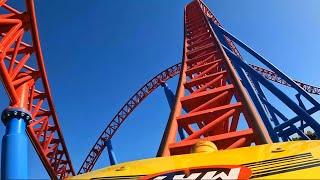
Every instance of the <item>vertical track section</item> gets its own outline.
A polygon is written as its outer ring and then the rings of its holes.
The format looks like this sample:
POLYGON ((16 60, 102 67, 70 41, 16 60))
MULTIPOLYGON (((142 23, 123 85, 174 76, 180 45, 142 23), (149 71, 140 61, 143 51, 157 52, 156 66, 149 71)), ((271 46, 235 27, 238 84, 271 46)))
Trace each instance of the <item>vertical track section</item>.
MULTIPOLYGON (((34 3, 34 0, 25 0, 25 10, 20 11, 11 6, 10 3, 16 3, 13 1, 0 0, 0 6, 1 10, 0 19, 0 77, 9 97, 10 101, 9 108, 19 108, 24 110, 31 115, 28 117, 27 132, 30 139, 50 177, 53 179, 62 179, 75 174, 60 127, 58 119, 53 102, 46 73, 40 42, 37 26, 34 3), (24 89, 23 93, 20 89, 24 89)), ((4 116, 11 115, 4 113, 4 116)))
POLYGON ((272 142, 266 129, 261 119, 239 79, 235 69, 226 55, 216 35, 212 29, 205 15, 201 9, 199 1, 193 1, 185 7, 185 25, 184 47, 182 67, 176 97, 176 103, 170 115, 169 119, 157 156, 166 156, 190 153, 193 145, 202 140, 210 141, 214 143, 219 150, 250 146, 252 143, 257 144, 271 143, 272 142), (182 128, 188 135, 186 138, 178 142, 176 137, 178 128, 182 128), (245 128, 240 129, 239 125, 242 120, 247 126, 245 128))

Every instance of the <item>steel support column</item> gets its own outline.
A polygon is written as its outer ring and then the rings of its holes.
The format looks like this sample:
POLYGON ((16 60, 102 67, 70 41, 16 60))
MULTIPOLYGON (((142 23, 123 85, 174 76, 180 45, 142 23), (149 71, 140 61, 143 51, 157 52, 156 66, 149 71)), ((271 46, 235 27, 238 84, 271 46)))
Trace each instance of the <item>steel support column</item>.
MULTIPOLYGON (((175 96, 171 89, 170 89, 166 83, 161 83, 161 85, 164 89, 164 90, 166 97, 167 100, 170 107, 170 109, 172 109, 174 105, 175 101, 174 103, 175 99, 175 96)), ((187 135, 181 127, 179 127, 178 130, 179 135, 181 140, 185 139, 187 136, 187 135)))
POLYGON ((6 127, 6 131, 3 137, 2 141, 1 164, 1 180, 12 179, 28 179, 28 140, 26 132, 26 125, 28 121, 31 118, 28 112, 20 108, 10 108, 3 111, 2 116, 2 120, 6 127))
POLYGON ((111 140, 108 140, 106 143, 108 153, 110 164, 110 165, 114 165, 118 163, 112 146, 111 140))

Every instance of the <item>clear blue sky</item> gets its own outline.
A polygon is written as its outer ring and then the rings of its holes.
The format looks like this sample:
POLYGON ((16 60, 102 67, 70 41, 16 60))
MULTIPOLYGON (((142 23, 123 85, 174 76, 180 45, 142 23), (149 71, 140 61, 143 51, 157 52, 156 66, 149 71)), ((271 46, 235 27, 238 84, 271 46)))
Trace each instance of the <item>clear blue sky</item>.
MULTIPOLYGON (((36 8, 39 28, 44 57, 54 101, 68 148, 76 171, 77 171, 99 134, 126 100, 150 78, 159 72, 179 61, 182 55, 183 35, 183 12, 185 4, 190 1, 154 0, 142 0, 138 1, 128 0, 102 0, 86 1, 72 0, 64 1, 60 0, 50 1, 36 0, 36 8)), ((295 0, 270 0, 266 1, 246 0, 239 1, 229 0, 205 0, 207 4, 223 24, 225 28, 269 59, 277 66, 293 78, 320 86, 319 73, 320 63, 318 59, 320 36, 320 1, 316 0, 301 1, 295 0)), ((169 109, 162 90, 158 90, 149 98, 129 117, 113 140, 114 148, 120 162, 155 156, 164 127, 169 114, 169 109)), ((30 144, 29 152, 30 158, 30 178, 49 178, 30 144)), ((3 110, 7 105, 7 98, 2 87, 0 93, 1 97, 0 106, 3 110)), ((97 164, 95 168, 103 167, 109 163, 105 152, 97 164)), ((168 82, 171 88, 175 89, 177 79, 168 82)), ((4 128, 1 124, 0 133, 4 135, 4 128)))

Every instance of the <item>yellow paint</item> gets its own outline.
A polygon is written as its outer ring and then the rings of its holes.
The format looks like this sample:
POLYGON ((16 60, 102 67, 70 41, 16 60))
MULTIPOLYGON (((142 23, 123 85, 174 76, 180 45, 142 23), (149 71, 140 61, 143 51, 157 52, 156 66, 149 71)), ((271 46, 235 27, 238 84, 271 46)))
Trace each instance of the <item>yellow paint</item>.
POLYGON ((192 148, 191 153, 198 153, 209 152, 213 152, 218 150, 216 145, 210 141, 200 141, 196 143, 192 148))
MULTIPOLYGON (((166 157, 146 159, 123 163, 90 172, 85 174, 69 178, 72 179, 86 179, 102 177, 119 176, 127 176, 148 175, 176 169, 180 169, 192 167, 197 167, 215 165, 239 165, 271 159, 279 158, 307 153, 311 153, 313 159, 320 159, 320 141, 296 141, 292 142, 279 143, 247 147, 229 150, 224 150, 211 152, 195 153, 166 157)), ((309 168, 261 177, 259 179, 320 179, 320 166, 309 168)), ((273 171, 281 166, 285 169, 294 163, 300 164, 304 163, 305 159, 296 158, 285 161, 281 161, 271 164, 259 165, 250 169, 255 172, 264 171, 269 169, 273 171)))

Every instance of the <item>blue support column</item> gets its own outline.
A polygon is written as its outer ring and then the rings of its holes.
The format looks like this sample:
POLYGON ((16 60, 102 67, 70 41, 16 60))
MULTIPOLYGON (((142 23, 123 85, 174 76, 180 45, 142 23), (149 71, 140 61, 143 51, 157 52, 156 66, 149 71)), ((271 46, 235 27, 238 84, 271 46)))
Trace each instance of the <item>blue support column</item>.
POLYGON ((313 98, 312 98, 310 94, 309 94, 304 90, 296 83, 290 78, 282 72, 267 60, 252 49, 248 46, 235 37, 233 35, 222 28, 218 26, 213 23, 210 24, 215 28, 215 31, 217 31, 228 37, 231 40, 237 44, 246 51, 262 63, 272 71, 276 73, 279 77, 287 82, 291 87, 295 89, 302 95, 311 103, 318 108, 320 108, 320 103, 319 103, 313 98))
MULTIPOLYGON (((298 101, 300 107, 304 109, 305 110, 307 110, 303 102, 302 103, 301 94, 299 93, 295 95, 298 101)), ((300 120, 300 125, 299 129, 303 131, 304 133, 304 126, 303 128, 304 122, 303 124, 303 119, 300 120)))
POLYGON ((166 83, 161 83, 161 85, 164 89, 164 93, 165 91, 166 98, 170 107, 171 110, 174 105, 175 97, 175 96, 171 89, 170 89, 166 83))
MULTIPOLYGON (((169 105, 170 107, 171 110, 174 105, 175 100, 175 96, 171 89, 170 89, 166 83, 161 83, 161 85, 164 89, 165 94, 169 105)), ((178 129, 178 130, 180 138, 181 138, 181 140, 185 139, 187 136, 183 129, 181 128, 178 129)))
MULTIPOLYGON (((276 96, 294 112, 297 114, 297 119, 296 117, 286 121, 285 122, 274 127, 274 130, 281 133, 284 130, 289 127, 295 126, 294 123, 296 123, 299 119, 305 121, 306 124, 301 124, 300 129, 309 126, 315 131, 317 137, 320 137, 320 125, 308 112, 298 99, 300 105, 298 105, 293 101, 284 93, 280 90, 275 87, 272 83, 268 82, 263 76, 256 72, 244 62, 225 46, 224 47, 227 54, 238 66, 251 75, 254 79, 260 83, 276 96)), ((231 34, 223 29, 224 28, 219 27, 213 23, 211 23, 215 30, 224 35, 234 42, 262 63, 272 71, 276 73, 279 77, 287 82, 287 83, 312 104, 315 106, 311 109, 316 111, 320 109, 320 104, 296 83, 268 61, 245 44, 236 38, 231 34)), ((296 128, 294 129, 290 129, 287 134, 289 135, 291 132, 295 132, 296 128)), ((302 135, 303 133, 299 130, 297 133, 302 135)))
MULTIPOLYGON (((268 117, 267 113, 258 97, 258 93, 256 88, 254 88, 253 84, 250 83, 254 81, 242 70, 242 69, 235 65, 234 66, 240 78, 243 85, 246 89, 252 100, 256 108, 259 113, 261 118, 264 123, 269 135, 273 142, 279 142, 279 139, 277 135, 274 131, 270 122, 269 123, 270 118, 268 117)), ((227 47, 228 49, 232 49, 231 48, 228 44, 225 37, 224 37, 223 33, 220 32, 217 25, 215 25, 213 21, 209 19, 209 24, 210 22, 211 26, 215 32, 219 39, 219 40, 223 47, 227 47)))
MULTIPOLYGON (((297 122, 300 118, 310 125, 311 128, 313 128, 318 138, 319 136, 320 138, 320 124, 312 117, 311 117, 309 113, 298 105, 288 97, 285 93, 280 90, 274 85, 267 80, 261 75, 240 59, 232 52, 227 48, 225 46, 224 48, 227 54, 236 64, 242 68, 251 75, 251 76, 265 87, 287 106, 289 108, 294 112, 296 113, 299 118, 286 121, 273 129, 277 130, 275 131, 280 131, 292 125, 297 122)), ((318 108, 318 106, 315 107, 318 108)))
POLYGON ((118 163, 112 146, 111 140, 108 140, 106 143, 108 153, 110 164, 110 165, 114 165, 118 163))
POLYGON ((298 101, 300 107, 304 109, 305 110, 307 110, 303 102, 302 103, 301 94, 299 93, 295 95, 298 101))
POLYGON ((28 112, 22 109, 18 108, 10 108, 3 111, 2 116, 2 121, 6 127, 6 131, 3 137, 2 141, 1 164, 1 180, 14 179, 28 179, 28 140, 26 132, 26 126, 31 117, 28 112))

